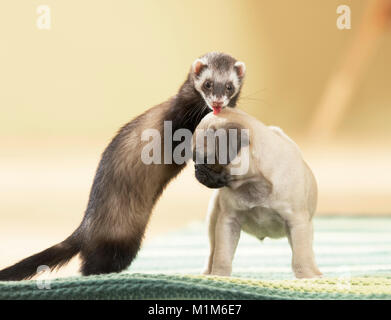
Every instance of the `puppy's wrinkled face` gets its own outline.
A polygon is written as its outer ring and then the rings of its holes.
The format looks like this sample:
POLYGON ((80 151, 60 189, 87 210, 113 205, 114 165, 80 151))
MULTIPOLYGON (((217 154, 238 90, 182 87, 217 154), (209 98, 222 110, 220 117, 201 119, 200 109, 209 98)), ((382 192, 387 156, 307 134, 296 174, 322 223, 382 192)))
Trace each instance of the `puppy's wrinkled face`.
POLYGON ((236 179, 234 178, 232 172, 233 161, 236 160, 242 149, 249 145, 249 136, 242 130, 244 129, 240 124, 234 123, 227 123, 222 126, 218 127, 212 125, 209 128, 196 130, 194 137, 193 159, 195 163, 195 176, 199 182, 210 188, 219 188, 229 186, 230 182, 236 179))

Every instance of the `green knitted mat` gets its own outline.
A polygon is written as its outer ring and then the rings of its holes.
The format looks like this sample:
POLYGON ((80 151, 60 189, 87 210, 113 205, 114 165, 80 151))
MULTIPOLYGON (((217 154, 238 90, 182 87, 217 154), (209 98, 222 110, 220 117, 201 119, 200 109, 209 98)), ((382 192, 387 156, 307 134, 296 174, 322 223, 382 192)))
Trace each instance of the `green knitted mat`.
POLYGON ((35 280, 16 282, 0 282, 0 299, 391 299, 391 218, 315 218, 315 237, 314 248, 318 264, 324 275, 322 279, 295 280, 290 267, 291 254, 289 245, 286 239, 275 240, 267 239, 262 242, 245 234, 242 234, 233 265, 233 277, 200 276, 208 251, 208 241, 204 224, 196 223, 182 230, 165 235, 146 242, 137 259, 126 273, 99 276, 79 277, 53 280, 46 283, 41 280, 35 280))

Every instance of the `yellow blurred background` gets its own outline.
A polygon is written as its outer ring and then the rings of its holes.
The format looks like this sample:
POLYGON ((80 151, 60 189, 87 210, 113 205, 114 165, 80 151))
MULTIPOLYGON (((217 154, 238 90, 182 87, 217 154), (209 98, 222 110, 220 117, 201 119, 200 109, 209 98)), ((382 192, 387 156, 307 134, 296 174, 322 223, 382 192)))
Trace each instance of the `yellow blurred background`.
MULTIPOLYGON (((391 34, 386 32, 378 39, 344 112, 328 140, 316 140, 307 133, 329 80, 338 68, 356 35, 368 1, 304 0, 291 1, 273 0, 208 0, 78 1, 74 0, 62 1, 2 0, 0 4, 0 262, 0 268, 64 239, 80 223, 88 198, 89 190, 101 153, 120 126, 142 112, 174 95, 185 78, 193 59, 209 51, 223 51, 246 63, 247 73, 239 107, 265 123, 279 126, 299 144, 319 183, 319 199, 318 214, 375 215, 391 213, 391 63, 391 34), (350 30, 338 30, 336 9, 341 3, 351 7, 352 25, 350 30), (51 10, 51 30, 37 29, 37 6, 47 4, 51 10)), ((198 184, 190 165, 168 188, 156 207, 147 235, 147 240, 159 233, 174 229, 196 219, 204 219, 211 191, 198 184)))

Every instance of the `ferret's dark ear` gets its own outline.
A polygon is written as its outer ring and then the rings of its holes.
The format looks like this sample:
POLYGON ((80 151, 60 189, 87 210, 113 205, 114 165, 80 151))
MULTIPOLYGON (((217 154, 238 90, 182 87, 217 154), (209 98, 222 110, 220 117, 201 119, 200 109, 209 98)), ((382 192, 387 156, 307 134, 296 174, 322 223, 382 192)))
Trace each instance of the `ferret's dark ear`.
POLYGON ((244 78, 246 70, 246 67, 244 62, 238 61, 237 61, 234 66, 235 69, 238 75, 239 79, 240 79, 244 78))
POLYGON ((195 76, 199 76, 204 68, 208 67, 207 66, 201 59, 196 59, 193 64, 192 66, 192 70, 195 76))

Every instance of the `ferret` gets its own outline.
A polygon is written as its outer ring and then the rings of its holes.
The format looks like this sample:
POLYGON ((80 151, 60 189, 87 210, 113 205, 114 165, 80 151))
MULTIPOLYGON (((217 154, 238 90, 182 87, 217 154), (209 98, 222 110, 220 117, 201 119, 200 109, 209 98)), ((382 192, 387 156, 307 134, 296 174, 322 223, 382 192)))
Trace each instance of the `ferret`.
MULTIPOLYGON (((212 111, 217 114, 225 107, 234 108, 239 98, 245 74, 245 64, 224 53, 211 52, 195 60, 186 79, 175 96, 143 113, 122 127, 104 151, 94 178, 86 211, 79 227, 65 240, 45 250, 0 271, 0 281, 29 279, 35 275, 39 266, 46 265, 52 270, 62 267, 76 254, 80 254, 82 276, 120 272, 129 266, 138 253, 153 207, 167 184, 184 168, 186 164, 144 164, 141 160, 142 143, 140 138, 143 131, 151 128, 159 130, 162 138, 164 121, 172 121, 172 131, 182 128, 188 129, 193 133, 198 124, 205 115, 212 111)), ((180 142, 172 141, 172 151, 180 142)))

